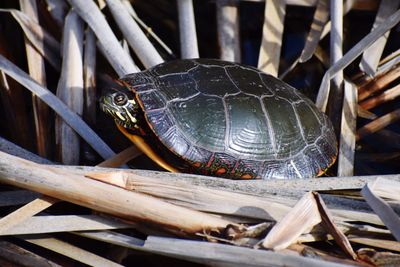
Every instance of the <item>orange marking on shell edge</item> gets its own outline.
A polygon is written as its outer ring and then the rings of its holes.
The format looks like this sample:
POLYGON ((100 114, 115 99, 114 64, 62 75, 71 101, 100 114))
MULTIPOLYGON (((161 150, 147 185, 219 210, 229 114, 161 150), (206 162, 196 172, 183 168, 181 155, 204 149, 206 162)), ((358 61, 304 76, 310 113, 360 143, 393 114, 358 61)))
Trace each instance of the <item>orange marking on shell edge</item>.
POLYGON ((254 178, 251 174, 245 173, 247 174, 244 174, 239 178, 244 179, 253 179, 254 178))
POLYGON ((209 161, 208 162, 206 166, 208 169, 210 167, 215 159, 215 155, 213 154, 212 154, 209 161))
POLYGON ((239 162, 239 160, 237 161, 236 162, 234 166, 231 171, 231 174, 234 174, 236 169, 238 168, 240 160, 239 162))
POLYGON ((191 165, 196 168, 200 168, 202 163, 200 162, 196 162, 191 165))
POLYGON ((333 158, 332 156, 332 160, 331 162, 325 169, 319 170, 318 174, 316 175, 317 177, 321 176, 326 173, 329 168, 336 162, 337 158, 337 153, 333 158))
POLYGON ((220 169, 216 170, 215 174, 220 175, 224 174, 228 171, 224 168, 218 168, 220 169))

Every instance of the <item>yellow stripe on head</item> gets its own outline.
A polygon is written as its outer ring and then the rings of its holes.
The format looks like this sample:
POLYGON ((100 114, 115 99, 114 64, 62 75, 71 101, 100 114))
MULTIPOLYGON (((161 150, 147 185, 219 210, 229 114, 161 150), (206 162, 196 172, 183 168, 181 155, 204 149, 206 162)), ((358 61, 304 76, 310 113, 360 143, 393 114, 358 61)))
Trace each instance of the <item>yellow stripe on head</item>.
MULTIPOLYGON (((123 121, 127 120, 125 118, 125 117, 122 116, 120 112, 115 112, 115 113, 118 117, 120 119, 123 121)), ((129 115, 129 112, 128 113, 129 115)))
POLYGON ((136 123, 137 123, 137 122, 136 118, 132 116, 128 109, 127 110, 124 106, 124 111, 125 109, 126 113, 131 121, 131 122, 136 123))

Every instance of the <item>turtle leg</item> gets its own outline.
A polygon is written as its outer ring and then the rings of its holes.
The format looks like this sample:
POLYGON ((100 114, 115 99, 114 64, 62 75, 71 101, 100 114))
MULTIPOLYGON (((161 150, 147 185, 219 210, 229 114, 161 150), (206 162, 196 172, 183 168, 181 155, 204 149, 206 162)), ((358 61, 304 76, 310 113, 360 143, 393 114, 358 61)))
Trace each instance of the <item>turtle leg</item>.
POLYGON ((116 123, 117 126, 120 131, 133 143, 147 156, 162 168, 170 172, 174 172, 175 173, 179 172, 178 170, 170 165, 166 162, 156 153, 154 151, 144 140, 141 136, 132 134, 128 132, 125 128, 116 123))

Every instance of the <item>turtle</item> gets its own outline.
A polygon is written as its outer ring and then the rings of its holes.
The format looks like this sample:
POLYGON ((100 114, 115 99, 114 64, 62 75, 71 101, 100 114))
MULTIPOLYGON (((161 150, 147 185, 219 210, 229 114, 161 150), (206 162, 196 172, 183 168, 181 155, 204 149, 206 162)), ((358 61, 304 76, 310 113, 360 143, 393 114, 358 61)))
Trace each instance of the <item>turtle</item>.
POLYGON ((313 102, 299 91, 281 80, 263 72, 252 66, 215 59, 203 59, 178 59, 162 63, 141 72, 129 74, 120 79, 121 88, 111 90, 104 95, 100 101, 101 110, 113 117, 119 129, 147 155, 166 170, 174 172, 185 172, 234 179, 286 179, 319 177, 335 162, 337 155, 337 142, 335 133, 329 118, 315 106, 313 102))

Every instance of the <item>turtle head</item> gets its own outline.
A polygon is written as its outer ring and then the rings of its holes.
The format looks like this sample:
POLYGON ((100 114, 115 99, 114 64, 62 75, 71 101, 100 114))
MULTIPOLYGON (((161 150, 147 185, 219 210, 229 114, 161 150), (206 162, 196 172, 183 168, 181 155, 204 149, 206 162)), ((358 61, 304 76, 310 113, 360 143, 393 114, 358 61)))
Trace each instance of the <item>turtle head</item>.
POLYGON ((100 106, 103 111, 107 114, 114 118, 115 122, 127 129, 135 130, 139 128, 138 124, 137 115, 139 111, 139 105, 135 99, 134 94, 130 92, 126 92, 118 90, 114 90, 107 93, 101 97, 100 102, 100 106))

